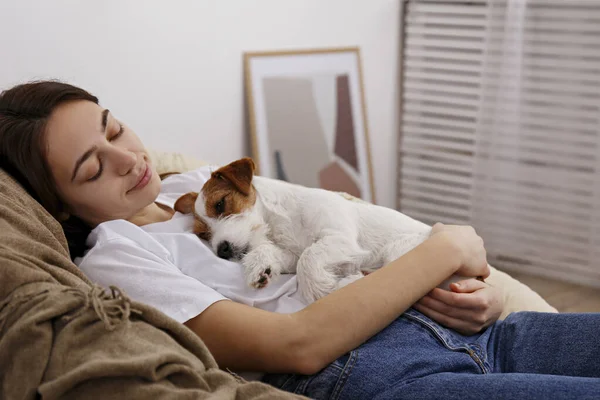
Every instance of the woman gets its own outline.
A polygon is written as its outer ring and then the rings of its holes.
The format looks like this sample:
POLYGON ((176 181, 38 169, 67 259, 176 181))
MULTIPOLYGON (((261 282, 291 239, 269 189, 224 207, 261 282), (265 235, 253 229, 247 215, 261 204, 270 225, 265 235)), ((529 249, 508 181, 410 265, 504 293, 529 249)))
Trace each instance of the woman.
POLYGON ((63 226, 73 258, 90 278, 104 285, 114 284, 124 289, 133 299, 151 304, 186 325, 203 339, 221 367, 238 371, 268 373, 260 377, 268 383, 315 398, 484 398, 547 398, 560 393, 561 398, 600 397, 600 347, 594 335, 600 322, 599 314, 573 314, 515 313, 502 322, 495 322, 502 308, 498 292, 475 279, 465 279, 450 292, 434 288, 453 273, 469 277, 490 275, 481 238, 469 227, 436 225, 430 238, 403 257, 358 281, 306 306, 297 296, 295 276, 283 276, 266 289, 254 290, 245 287, 241 266, 219 259, 190 232, 193 218, 173 212, 174 199, 186 192, 199 189, 210 172, 207 168, 167 178, 162 184, 136 134, 100 105, 95 97, 80 88, 58 82, 35 82, 10 88, 0 95, 0 165, 14 175, 63 226))

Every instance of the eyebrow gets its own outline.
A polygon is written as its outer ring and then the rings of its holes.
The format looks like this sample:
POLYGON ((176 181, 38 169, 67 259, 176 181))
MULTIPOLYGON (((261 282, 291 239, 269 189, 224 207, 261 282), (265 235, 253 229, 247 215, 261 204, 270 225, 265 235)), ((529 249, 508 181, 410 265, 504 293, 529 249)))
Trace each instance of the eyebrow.
MULTIPOLYGON (((97 150, 97 146, 93 146, 80 157, 78 159, 75 164, 71 179, 71 182, 73 182, 81 165, 97 150)), ((108 120, 108 116, 110 112, 108 109, 104 109, 101 114, 101 126, 102 132, 105 132, 106 130, 108 120)))
POLYGON ((108 114, 111 112, 107 109, 103 110, 102 113, 101 125, 103 133, 106 130, 108 118, 108 114))

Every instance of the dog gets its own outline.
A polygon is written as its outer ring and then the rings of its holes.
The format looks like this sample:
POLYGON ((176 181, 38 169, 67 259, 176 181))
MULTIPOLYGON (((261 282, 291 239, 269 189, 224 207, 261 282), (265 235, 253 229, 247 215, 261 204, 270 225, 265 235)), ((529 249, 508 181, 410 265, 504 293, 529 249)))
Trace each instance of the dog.
MULTIPOLYGON (((428 238, 431 232, 431 227, 395 210, 365 202, 350 201, 338 193, 322 189, 307 187, 279 180, 254 175, 255 165, 251 158, 242 158, 214 171, 199 192, 191 192, 179 197, 174 206, 176 211, 195 216, 193 232, 207 242, 218 256, 224 259, 240 262, 244 266, 247 284, 260 290, 281 273, 296 273, 300 294, 310 303, 397 259, 428 238)), ((439 286, 446 287, 452 279, 439 286)))

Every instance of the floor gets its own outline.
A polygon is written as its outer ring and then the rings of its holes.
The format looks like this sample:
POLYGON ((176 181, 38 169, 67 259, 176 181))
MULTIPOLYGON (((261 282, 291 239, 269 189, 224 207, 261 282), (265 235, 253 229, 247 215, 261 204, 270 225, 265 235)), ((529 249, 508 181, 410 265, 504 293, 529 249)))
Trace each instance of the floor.
POLYGON ((547 302, 561 312, 600 312, 600 289, 585 287, 524 274, 511 272, 510 275, 517 279, 531 288, 541 295, 547 302))

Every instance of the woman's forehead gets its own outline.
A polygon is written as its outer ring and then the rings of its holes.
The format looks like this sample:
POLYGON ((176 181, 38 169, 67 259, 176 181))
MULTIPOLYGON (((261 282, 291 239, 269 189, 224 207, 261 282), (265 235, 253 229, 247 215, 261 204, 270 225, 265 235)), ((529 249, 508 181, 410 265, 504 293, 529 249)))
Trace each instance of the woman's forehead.
POLYGON ((79 132, 100 132, 102 129, 102 113, 103 109, 98 105, 92 102, 86 101, 74 101, 65 103, 56 108, 50 117, 48 124, 48 129, 54 131, 65 134, 71 134, 77 137, 79 132))
POLYGON ((53 112, 47 124, 45 137, 48 161, 53 172, 63 178, 63 174, 68 176, 78 158, 92 147, 95 141, 101 138, 102 126, 102 108, 93 102, 85 101, 75 101, 62 104, 53 112))

